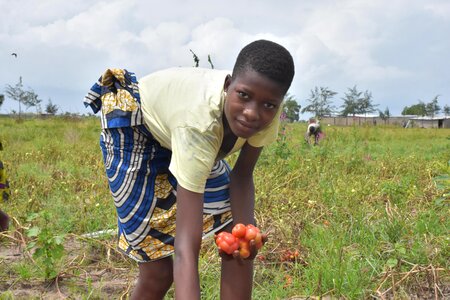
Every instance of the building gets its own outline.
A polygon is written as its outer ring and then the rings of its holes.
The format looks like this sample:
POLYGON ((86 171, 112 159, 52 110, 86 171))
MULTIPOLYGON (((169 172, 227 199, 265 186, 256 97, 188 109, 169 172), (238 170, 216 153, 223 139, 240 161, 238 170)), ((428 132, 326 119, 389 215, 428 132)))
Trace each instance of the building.
POLYGON ((432 117, 424 116, 407 115, 401 116, 394 116, 387 118, 382 118, 376 115, 356 115, 354 116, 328 116, 320 118, 320 122, 325 125, 348 126, 368 126, 387 125, 400 126, 408 128, 414 127, 423 128, 450 128, 450 116, 436 116, 432 117))
POLYGON ((428 116, 419 117, 415 116, 415 117, 409 119, 408 123, 405 127, 411 127, 430 128, 450 128, 450 116, 444 116, 426 117, 428 116))

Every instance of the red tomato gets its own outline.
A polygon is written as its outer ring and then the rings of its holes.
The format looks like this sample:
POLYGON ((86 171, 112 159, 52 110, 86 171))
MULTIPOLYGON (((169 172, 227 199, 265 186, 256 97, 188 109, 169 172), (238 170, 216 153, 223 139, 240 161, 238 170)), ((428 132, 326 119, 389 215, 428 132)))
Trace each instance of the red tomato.
POLYGON ((233 252, 230 246, 230 245, 223 241, 221 241, 218 245, 219 248, 224 252, 228 254, 232 254, 233 252))
POLYGON ((239 248, 239 243, 237 238, 230 233, 228 232, 220 232, 216 237, 216 245, 223 251, 228 254, 232 254, 233 252, 239 248))
POLYGON ((257 232, 260 232, 259 228, 253 225, 254 224, 249 224, 248 223, 247 228, 252 228, 256 229, 257 232))
POLYGON ((223 240, 224 232, 221 232, 215 236, 215 241, 217 246, 219 246, 219 245, 222 241, 223 240))
POLYGON ((232 232, 233 235, 238 238, 242 238, 245 237, 246 230, 246 226, 240 222, 233 227, 232 232))
POLYGON ((240 256, 245 259, 246 257, 247 259, 250 255, 250 247, 249 242, 243 239, 240 239, 239 242, 239 248, 240 256))
POLYGON ((226 242, 231 245, 232 244, 236 242, 236 237, 232 235, 233 234, 227 232, 227 233, 223 235, 222 239, 226 242))
POLYGON ((224 236, 226 232, 222 231, 224 232, 221 232, 215 235, 216 240, 218 238, 220 238, 224 236))
POLYGON ((248 241, 253 240, 255 239, 258 232, 257 228, 254 226, 250 224, 248 224, 246 230, 245 239, 248 241))
POLYGON ((256 237, 254 239, 256 248, 259 250, 263 245, 262 236, 260 232, 259 231, 256 235, 256 237))
POLYGON ((257 232, 255 238, 254 237, 255 243, 262 243, 262 234, 259 232, 257 232))

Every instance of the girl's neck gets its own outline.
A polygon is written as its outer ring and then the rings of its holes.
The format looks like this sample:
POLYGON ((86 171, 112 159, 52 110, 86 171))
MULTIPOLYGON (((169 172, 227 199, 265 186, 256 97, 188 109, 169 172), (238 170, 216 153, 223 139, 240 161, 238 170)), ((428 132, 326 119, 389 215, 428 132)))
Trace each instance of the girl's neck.
POLYGON ((232 149, 236 142, 237 138, 237 137, 232 131, 230 127, 227 119, 224 113, 222 114, 223 130, 223 138, 222 143, 220 149, 220 153, 225 155, 229 153, 232 149))

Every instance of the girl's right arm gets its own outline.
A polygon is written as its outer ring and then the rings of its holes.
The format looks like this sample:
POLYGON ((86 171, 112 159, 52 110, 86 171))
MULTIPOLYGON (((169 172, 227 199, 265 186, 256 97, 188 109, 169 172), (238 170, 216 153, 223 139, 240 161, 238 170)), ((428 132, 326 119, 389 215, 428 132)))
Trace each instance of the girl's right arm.
POLYGON ((203 228, 203 194, 192 192, 182 187, 178 183, 177 190, 176 234, 175 243, 174 272, 175 296, 177 300, 184 299, 200 299, 200 289, 198 267, 199 254, 201 245, 203 228))

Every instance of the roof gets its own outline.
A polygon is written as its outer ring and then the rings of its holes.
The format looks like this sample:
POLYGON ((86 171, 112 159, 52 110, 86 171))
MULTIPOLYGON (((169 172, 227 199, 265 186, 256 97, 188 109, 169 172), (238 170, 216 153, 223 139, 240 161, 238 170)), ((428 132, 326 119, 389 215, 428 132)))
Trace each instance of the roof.
POLYGON ((450 119, 450 116, 432 116, 434 117, 428 116, 413 116, 409 118, 413 120, 437 120, 450 119))

